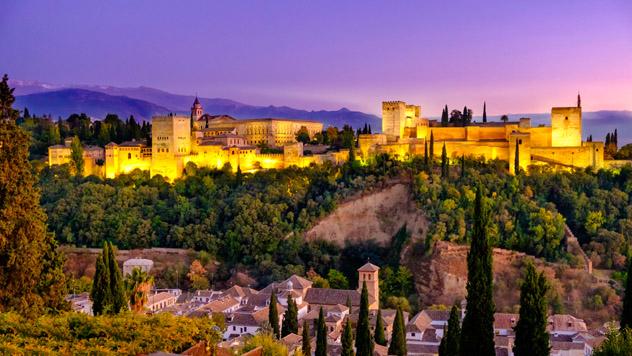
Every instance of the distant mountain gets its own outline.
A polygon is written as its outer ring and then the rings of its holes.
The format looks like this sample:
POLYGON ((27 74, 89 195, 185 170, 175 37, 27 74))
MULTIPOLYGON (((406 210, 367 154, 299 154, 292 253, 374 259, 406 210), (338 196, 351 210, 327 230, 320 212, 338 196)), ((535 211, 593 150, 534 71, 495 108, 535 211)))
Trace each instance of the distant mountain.
MULTIPOLYGON (((16 106, 22 110, 25 105, 33 113, 67 116, 73 112, 84 112, 90 116, 100 118, 109 113, 115 113, 122 117, 132 114, 136 117, 148 120, 154 115, 166 114, 172 112, 188 115, 195 96, 179 95, 148 87, 122 88, 110 86, 88 86, 84 85, 62 86, 30 81, 15 81, 10 82, 16 89, 16 106), (99 93, 98 101, 88 103, 84 97, 73 94, 73 90, 85 94, 92 93, 95 99, 99 93), (123 103, 135 99, 134 105, 138 108, 135 112, 129 108, 125 109, 123 103), (146 103, 142 105, 138 101, 146 103)), ((344 108, 334 111, 321 110, 317 111, 311 111, 282 106, 254 106, 228 99, 220 98, 199 98, 205 112, 213 114, 226 114, 240 119, 270 117, 314 120, 323 122, 326 126, 334 126, 341 127, 347 123, 355 128, 362 127, 366 123, 371 125, 373 129, 380 129, 382 120, 377 116, 344 108)))
POLYGON ((63 89, 18 96, 17 95, 14 107, 21 109, 27 107, 31 113, 41 115, 50 114, 54 117, 60 116, 65 118, 74 113, 85 113, 92 117, 99 118, 103 118, 109 113, 113 113, 117 114, 122 118, 126 118, 133 114, 137 119, 148 119, 152 117, 150 116, 168 113, 170 109, 143 100, 135 99, 123 96, 113 96, 97 92, 80 89, 63 89))

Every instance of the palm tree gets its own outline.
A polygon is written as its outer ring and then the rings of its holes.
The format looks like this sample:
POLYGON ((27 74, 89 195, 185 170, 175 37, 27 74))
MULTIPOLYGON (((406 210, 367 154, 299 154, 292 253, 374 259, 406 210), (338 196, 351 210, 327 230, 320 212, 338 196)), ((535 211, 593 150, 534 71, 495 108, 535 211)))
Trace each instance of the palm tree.
POLYGON ((147 302, 149 292, 153 284, 153 277, 148 275, 146 272, 139 268, 134 268, 129 275, 126 276, 125 285, 131 310, 137 313, 142 313, 147 302))

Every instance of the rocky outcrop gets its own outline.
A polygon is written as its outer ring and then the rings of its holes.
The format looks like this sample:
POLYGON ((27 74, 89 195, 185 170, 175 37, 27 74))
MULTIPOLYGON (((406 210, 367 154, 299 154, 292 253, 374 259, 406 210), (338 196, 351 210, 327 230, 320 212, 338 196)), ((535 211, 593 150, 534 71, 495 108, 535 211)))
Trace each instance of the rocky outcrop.
POLYGON ((307 240, 325 240, 343 246, 347 242, 357 242, 372 239, 383 245, 388 245, 393 237, 405 223, 411 235, 411 240, 418 240, 426 230, 427 222, 422 212, 417 207, 411 195, 410 183, 404 182, 397 182, 375 192, 361 194, 340 204, 333 213, 322 219, 304 234, 307 240))

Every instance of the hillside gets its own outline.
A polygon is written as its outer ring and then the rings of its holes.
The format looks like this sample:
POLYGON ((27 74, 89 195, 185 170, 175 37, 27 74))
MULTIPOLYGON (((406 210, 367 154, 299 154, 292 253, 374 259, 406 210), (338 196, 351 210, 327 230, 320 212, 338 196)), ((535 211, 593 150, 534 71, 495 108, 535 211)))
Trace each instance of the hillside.
POLYGON ((402 226, 406 225, 411 237, 416 240, 420 238, 427 227, 427 222, 421 211, 417 209, 414 202, 411 198, 410 184, 399 182, 395 182, 383 189, 368 193, 364 193, 346 201, 338 206, 336 210, 320 221, 304 234, 308 240, 325 240, 343 247, 346 242, 358 242, 368 239, 372 239, 382 246, 387 246, 393 237, 402 226))

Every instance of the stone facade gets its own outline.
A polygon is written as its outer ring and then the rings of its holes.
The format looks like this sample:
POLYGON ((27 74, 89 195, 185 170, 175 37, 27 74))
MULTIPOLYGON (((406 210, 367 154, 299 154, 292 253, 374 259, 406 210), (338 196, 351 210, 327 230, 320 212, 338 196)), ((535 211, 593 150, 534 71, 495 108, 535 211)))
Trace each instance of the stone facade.
POLYGON ((582 115, 578 100, 578 107, 554 107, 551 111, 551 126, 531 126, 531 119, 525 118, 512 122, 499 122, 473 123, 467 126, 443 126, 435 120, 428 120, 420 117, 420 107, 400 101, 390 102, 383 102, 382 134, 360 135, 359 142, 359 153, 364 160, 378 153, 388 153, 397 157, 404 158, 413 155, 424 155, 424 144, 429 143, 432 135, 434 144, 433 150, 435 155, 440 155, 444 144, 450 159, 457 159, 463 156, 482 157, 486 159, 499 159, 509 161, 509 171, 514 173, 515 156, 518 151, 520 167, 526 170, 530 165, 547 164, 563 167, 585 167, 602 168, 604 164, 603 156, 604 146, 602 142, 582 142, 582 115))

